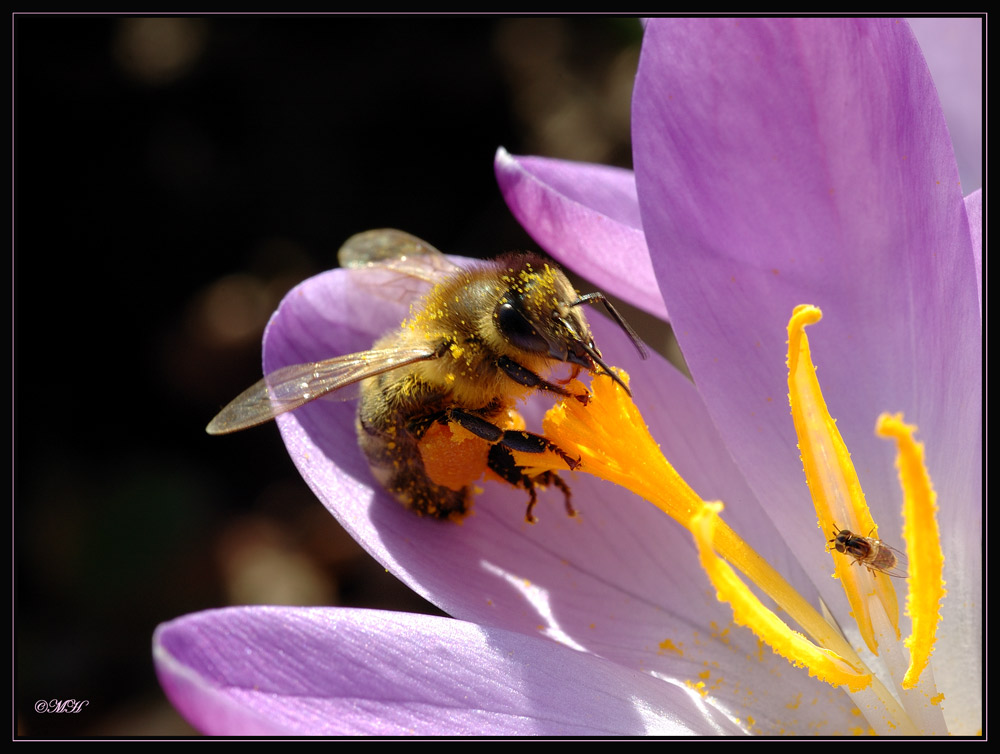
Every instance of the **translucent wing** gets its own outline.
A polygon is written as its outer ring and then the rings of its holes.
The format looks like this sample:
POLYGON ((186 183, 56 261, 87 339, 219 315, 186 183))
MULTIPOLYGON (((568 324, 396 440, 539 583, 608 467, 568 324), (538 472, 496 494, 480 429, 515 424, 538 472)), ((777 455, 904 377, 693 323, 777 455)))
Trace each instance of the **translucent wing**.
POLYGON ((908 578, 908 565, 907 556, 902 552, 891 546, 879 541, 879 550, 871 561, 865 564, 871 568, 896 578, 908 578))
POLYGON ((833 547, 827 549, 834 549, 852 559, 852 565, 860 565, 872 571, 878 571, 892 577, 901 578, 908 578, 908 561, 904 553, 876 538, 859 536, 846 529, 840 529, 832 532, 836 536, 828 541, 833 547))
POLYGON ((213 435, 230 433, 266 422, 281 414, 295 409, 307 403, 370 377, 418 362, 436 358, 438 354, 428 347, 395 348, 361 352, 321 361, 284 367, 271 373, 231 401, 207 426, 206 431, 213 435))
POLYGON ((361 284, 372 289, 379 296, 398 301, 405 301, 426 293, 429 284, 436 284, 462 270, 443 254, 430 244, 410 234, 394 229, 376 229, 354 235, 345 242, 338 252, 339 265, 345 268, 381 271, 386 274, 366 278, 361 284))

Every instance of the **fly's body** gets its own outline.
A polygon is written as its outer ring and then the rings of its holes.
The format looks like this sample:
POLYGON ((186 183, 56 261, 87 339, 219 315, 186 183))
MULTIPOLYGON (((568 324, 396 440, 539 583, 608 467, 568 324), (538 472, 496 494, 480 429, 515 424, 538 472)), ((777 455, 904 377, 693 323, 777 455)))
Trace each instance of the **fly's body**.
POLYGON ((890 576, 906 578, 906 560, 903 554, 876 538, 857 535, 846 529, 833 532, 835 536, 829 541, 838 552, 851 556, 854 563, 863 565, 871 571, 876 571, 884 573, 890 576))

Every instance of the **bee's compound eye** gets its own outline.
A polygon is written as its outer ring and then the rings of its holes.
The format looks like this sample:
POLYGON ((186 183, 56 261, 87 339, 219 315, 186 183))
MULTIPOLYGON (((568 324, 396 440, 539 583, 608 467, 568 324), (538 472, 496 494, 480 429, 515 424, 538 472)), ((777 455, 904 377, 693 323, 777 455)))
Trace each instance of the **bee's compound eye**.
POLYGON ((495 311, 496 323, 501 334, 513 345, 524 350, 535 352, 548 352, 549 348, 548 344, 531 324, 517 301, 508 296, 498 304, 495 311))

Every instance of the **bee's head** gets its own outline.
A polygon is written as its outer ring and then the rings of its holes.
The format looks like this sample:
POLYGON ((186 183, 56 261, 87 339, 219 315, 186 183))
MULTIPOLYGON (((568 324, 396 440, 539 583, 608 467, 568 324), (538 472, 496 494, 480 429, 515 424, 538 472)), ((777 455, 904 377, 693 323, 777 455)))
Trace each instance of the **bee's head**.
POLYGON ((631 394, 628 388, 603 360, 594 340, 580 304, 600 300, 607 306, 612 315, 629 335, 645 359, 645 352, 636 335, 601 294, 590 294, 580 297, 564 274, 559 269, 532 255, 507 258, 508 266, 504 279, 509 285, 494 309, 494 322, 502 337, 514 347, 555 360, 579 365, 594 373, 604 372, 631 394))

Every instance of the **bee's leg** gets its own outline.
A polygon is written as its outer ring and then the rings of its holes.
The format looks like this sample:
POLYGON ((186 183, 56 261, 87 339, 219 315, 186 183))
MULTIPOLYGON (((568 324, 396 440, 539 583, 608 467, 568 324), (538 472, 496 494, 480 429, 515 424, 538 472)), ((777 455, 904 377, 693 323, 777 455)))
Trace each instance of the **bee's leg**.
POLYGON ((535 489, 533 481, 525 475, 523 478, 524 484, 529 494, 529 501, 526 510, 525 518, 526 522, 532 524, 537 523, 537 519, 533 514, 533 510, 537 502, 537 493, 535 489))
MULTIPOLYGON (((519 384, 536 389, 549 391, 564 396, 572 396, 585 405, 589 404, 590 395, 587 391, 582 394, 574 394, 567 390, 559 384, 550 382, 505 356, 501 356, 497 361, 497 366, 509 377, 519 384)), ((565 380, 559 382, 568 383, 577 377, 580 370, 580 366, 575 366, 572 375, 565 380)))
POLYGON ((446 412, 445 418, 458 424, 468 431, 492 444, 527 453, 542 453, 546 451, 552 451, 565 461, 570 470, 576 469, 581 459, 573 459, 557 445, 543 436, 534 433, 518 430, 504 430, 479 416, 453 407, 446 412))
POLYGON ((577 513, 571 501, 571 492, 569 487, 565 482, 557 473, 549 471, 535 479, 540 480, 544 477, 543 484, 552 484, 560 489, 564 495, 564 503, 567 515, 570 517, 576 517, 577 513))
POLYGON ((491 447, 488 457, 488 467, 512 485, 524 487, 530 496, 526 511, 525 518, 528 523, 536 523, 537 519, 533 516, 533 510, 537 502, 536 483, 545 486, 551 484, 556 486, 563 492, 567 514, 575 517, 576 512, 571 503, 571 494, 568 485, 554 472, 548 471, 533 478, 525 474, 522 467, 518 466, 509 448, 501 444, 496 444, 491 447))
POLYGON ((572 394, 560 385, 550 382, 513 360, 505 356, 500 356, 497 361, 497 365, 506 375, 519 384, 535 389, 553 392, 566 397, 572 394))

